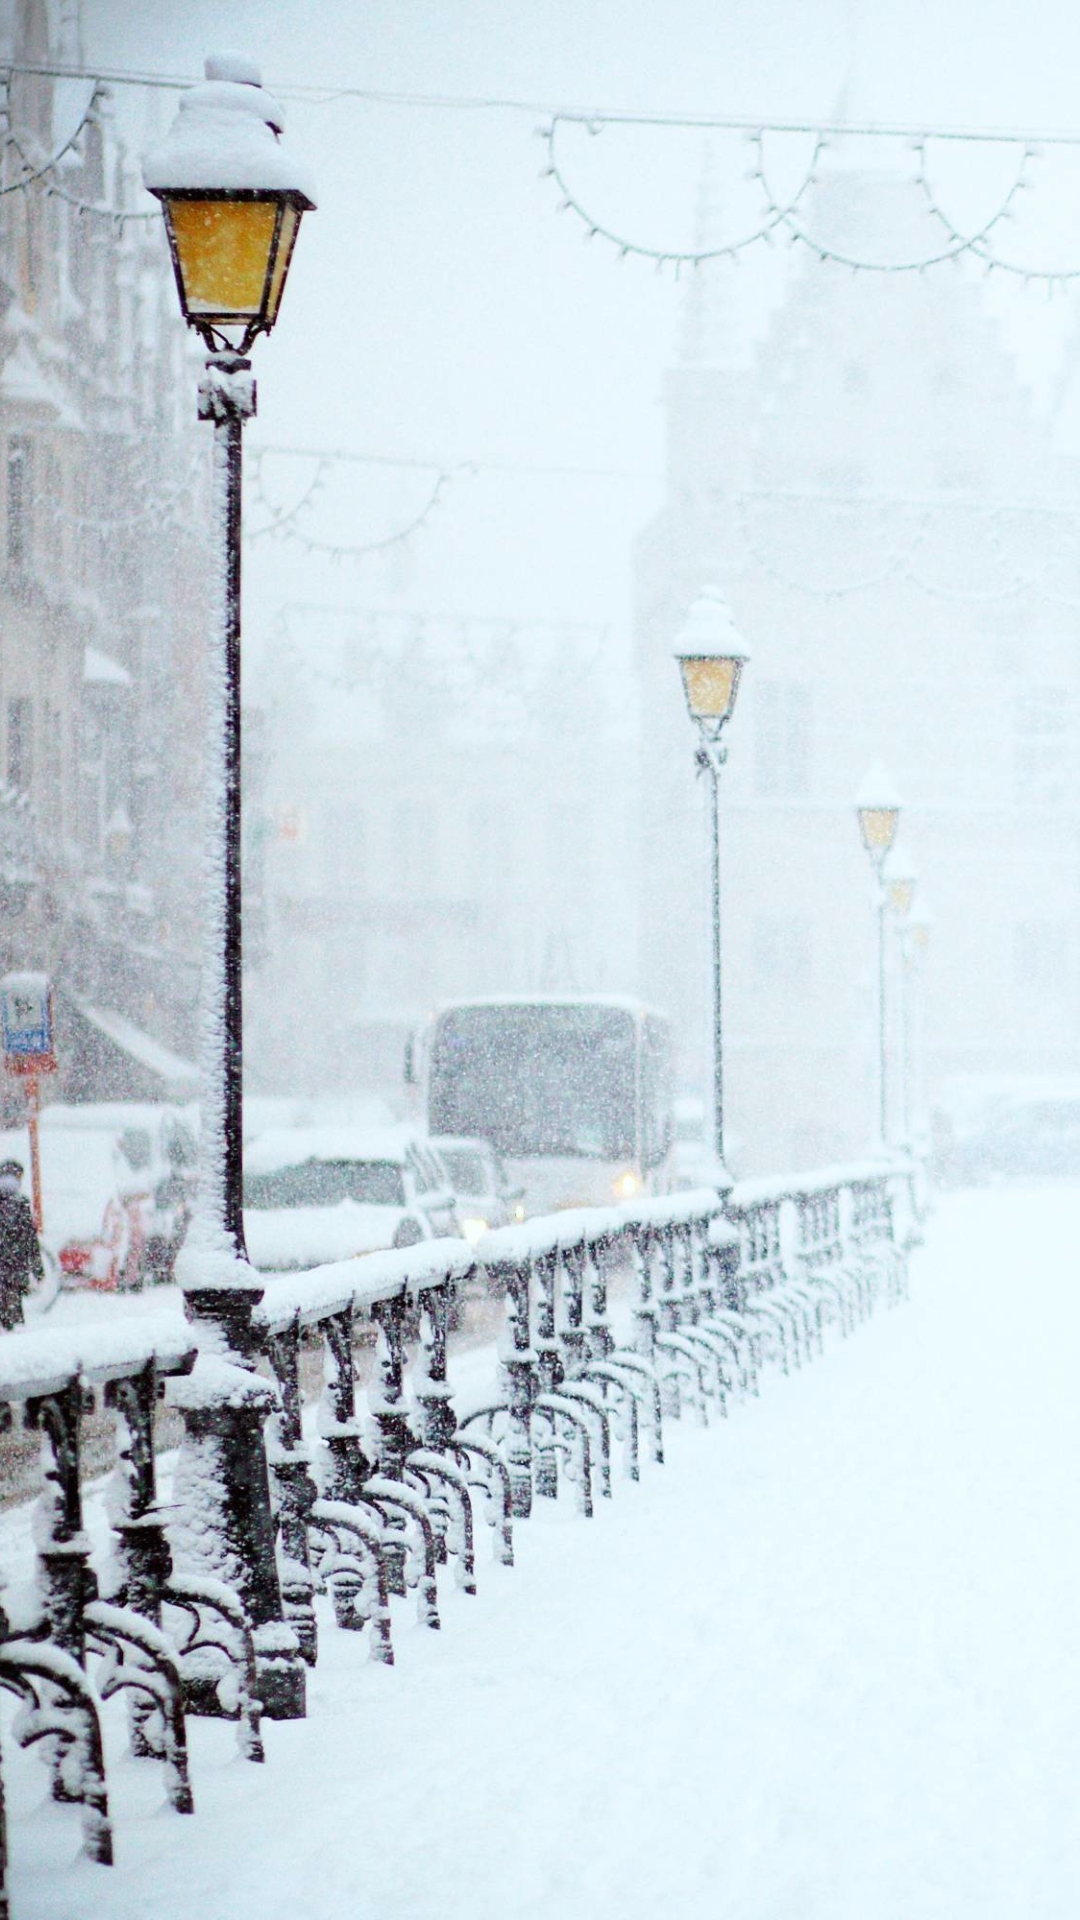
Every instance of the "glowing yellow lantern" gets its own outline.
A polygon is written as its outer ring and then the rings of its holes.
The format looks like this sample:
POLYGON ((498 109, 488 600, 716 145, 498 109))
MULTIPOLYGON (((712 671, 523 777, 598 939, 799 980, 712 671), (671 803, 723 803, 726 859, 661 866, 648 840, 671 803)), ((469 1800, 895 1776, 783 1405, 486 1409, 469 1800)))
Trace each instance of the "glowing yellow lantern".
POLYGON ((878 762, 865 777, 856 800, 857 817, 863 844, 875 864, 880 867, 894 842, 900 817, 901 803, 889 777, 878 762))
POLYGON ((182 96, 176 121, 166 141, 144 161, 144 179, 149 191, 161 200, 183 316, 214 348, 221 328, 240 329, 242 352, 259 333, 268 333, 275 324, 303 212, 315 206, 313 190, 304 170, 279 147, 283 111, 261 87, 258 68, 240 55, 219 55, 206 60, 206 82, 182 96))
POLYGON ((742 673, 748 658, 725 601, 716 589, 706 587, 695 600, 680 633, 675 655, 680 669, 688 710, 693 721, 711 736, 717 736, 734 710, 742 673))

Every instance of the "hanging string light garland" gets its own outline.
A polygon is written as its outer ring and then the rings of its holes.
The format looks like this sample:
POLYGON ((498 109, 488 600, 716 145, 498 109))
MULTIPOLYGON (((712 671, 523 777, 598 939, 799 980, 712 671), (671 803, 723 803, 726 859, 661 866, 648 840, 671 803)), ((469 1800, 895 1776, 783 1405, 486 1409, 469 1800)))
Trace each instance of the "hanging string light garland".
MULTIPOLYGON (((1076 508, 940 501, 933 503, 885 499, 841 501, 823 496, 760 493, 749 490, 729 495, 740 545, 752 568, 789 591, 825 600, 849 598, 891 585, 911 585, 926 597, 959 603, 991 604, 1029 594, 1063 608, 1080 609, 1080 552, 1076 531, 1076 508), (776 537, 764 541, 752 530, 752 508, 765 504, 797 509, 810 506, 843 507, 876 515, 879 536, 887 533, 887 516, 907 518, 908 533, 881 564, 853 578, 825 580, 798 574, 778 560, 776 537), (965 516, 987 532, 987 543, 1004 577, 994 584, 974 586, 932 577, 925 562, 931 537, 941 533, 948 516, 965 516), (1031 569, 1022 571, 1006 549, 1001 529, 1008 517, 1023 513, 1036 518, 1055 533, 1055 547, 1031 569), (1058 569, 1069 570, 1078 590, 1071 593, 1053 583, 1058 569)), ((816 550, 822 545, 820 530, 812 541, 816 550)), ((850 549, 850 530, 845 535, 845 545, 850 549)))
MULTIPOLYGON (((558 114, 541 133, 547 148, 547 161, 541 177, 554 179, 561 195, 559 212, 571 212, 584 224, 586 239, 602 238, 615 247, 622 259, 631 254, 654 262, 658 270, 670 264, 678 275, 683 266, 698 267, 710 260, 735 258, 758 243, 767 242, 794 212, 817 178, 816 167, 826 140, 821 136, 816 140, 809 165, 793 195, 784 205, 770 203, 765 219, 755 229, 739 238, 713 245, 688 248, 658 248, 634 242, 588 212, 571 187, 557 154, 556 137, 560 125, 581 125, 593 137, 602 133, 608 121, 558 114)), ((756 177, 763 179, 763 133, 759 130, 753 137, 757 150, 756 177)))
MULTIPOLYGON (((179 478, 163 481, 158 474, 150 475, 144 483, 135 485, 141 504, 110 515, 79 512, 63 506, 55 492, 38 491, 32 497, 32 506, 53 521, 77 533, 109 538, 150 524, 200 540, 204 538, 202 513, 195 507, 198 487, 207 483, 209 471, 205 450, 198 441, 188 442, 188 461, 179 478)), ((138 437, 127 442, 139 452, 148 451, 147 442, 138 437)))
MULTIPOLYGON (((1027 281, 1056 286, 1080 277, 1080 264, 1059 267, 1025 264, 996 250, 997 229, 1013 218, 1020 195, 1032 189, 1031 165, 1039 155, 1039 145, 1027 136, 932 132, 904 136, 907 149, 916 157, 916 171, 908 177, 919 188, 928 213, 942 233, 942 243, 905 259, 877 260, 834 244, 811 226, 803 211, 811 188, 820 181, 820 159, 844 130, 716 123, 743 133, 755 151, 750 177, 760 188, 763 205, 756 227, 734 238, 706 245, 663 247, 637 240, 594 213, 571 183, 559 146, 559 130, 574 127, 595 138, 609 128, 709 125, 708 121, 658 121, 656 117, 556 112, 539 131, 547 153, 541 177, 553 180, 559 193, 558 211, 571 213, 582 225, 586 240, 601 239, 614 248, 620 260, 633 256, 651 262, 659 272, 670 266, 678 276, 684 266, 696 269, 711 260, 736 260, 751 247, 785 239, 789 245, 804 247, 820 260, 856 271, 887 274, 918 273, 968 256, 989 272, 1000 270, 1027 281), (931 181, 927 145, 933 139, 963 140, 977 145, 1013 148, 1018 159, 1014 178, 991 215, 972 231, 964 232, 947 211, 931 181), (794 192, 786 198, 773 190, 766 162, 767 135, 804 131, 812 141, 810 160, 794 192)), ((898 138, 896 130, 858 129, 860 137, 898 138)))
POLYGON ((93 81, 88 102, 74 128, 61 145, 42 158, 31 151, 38 143, 36 137, 16 129, 9 92, 14 69, 8 68, 0 82, 0 164, 12 154, 20 170, 15 178, 0 185, 0 198, 37 189, 47 197, 61 200, 81 215, 98 218, 120 229, 130 222, 146 222, 160 217, 158 208, 139 210, 119 208, 90 201, 72 191, 61 178, 62 162, 77 151, 80 141, 90 128, 99 124, 100 108, 105 97, 105 89, 100 81, 93 81))
MULTIPOLYGON (((271 652, 289 661, 305 679, 338 694, 350 694, 366 686, 381 694, 400 685, 403 665, 416 672, 426 689, 459 704, 472 703, 481 689, 497 685, 507 677, 500 669, 508 647, 527 636, 574 644, 576 673, 587 676, 598 668, 611 642, 607 625, 523 616, 510 617, 453 613, 433 614, 401 609, 361 609, 349 604, 331 604, 294 600, 279 607, 271 631, 271 652), (345 640, 354 662, 348 667, 328 667, 323 650, 317 660, 296 639, 289 620, 292 615, 335 617, 348 622, 351 631, 345 640), (440 642, 437 656, 429 649, 432 639, 440 642)), ((533 667, 550 673, 552 664, 537 653, 532 658, 533 667)))
POLYGON ((98 108, 102 96, 100 86, 95 81, 87 105, 75 127, 62 144, 45 159, 36 163, 28 156, 13 126, 10 101, 10 73, 4 79, 0 93, 0 154, 14 153, 23 170, 18 178, 0 186, 0 198, 24 191, 53 174, 68 154, 72 153, 87 128, 96 121, 98 108))
MULTIPOLYGON (((677 490, 680 507, 689 513, 731 511, 739 542, 757 570, 793 592, 829 599, 852 597, 895 583, 911 584, 928 597, 976 602, 1002 600, 1028 592, 1065 607, 1080 606, 1080 600, 1053 588, 1054 569, 1076 564, 1073 531, 1080 506, 1046 499, 995 500, 938 496, 862 495, 818 489, 784 489, 684 487, 677 490), (763 506, 803 515, 815 510, 854 515, 875 522, 885 554, 854 577, 824 582, 786 567, 775 558, 776 541, 754 530, 763 506), (949 518, 959 516, 984 530, 996 563, 1008 575, 1001 585, 975 588, 931 577, 918 563, 934 535, 949 518), (1010 520, 1024 518, 1055 530, 1054 551, 1027 570, 1007 548, 1004 531, 1010 520)), ((490 472, 664 484, 660 474, 532 463, 465 462, 445 468, 436 461, 330 449, 267 446, 253 450, 252 495, 270 518, 269 525, 251 530, 247 537, 259 538, 280 530, 313 553, 362 557, 409 539, 430 514, 438 483, 423 510, 400 532, 362 548, 338 549, 331 542, 293 531, 285 524, 309 509, 340 463, 352 463, 434 472, 447 481, 460 472, 477 478, 490 472), (274 504, 266 494, 261 462, 270 453, 314 461, 315 473, 297 502, 287 510, 274 504)))
POLYGON ((270 498, 265 483, 264 462, 271 449, 265 448, 255 450, 249 492, 252 504, 267 516, 262 524, 245 526, 245 537, 252 542, 264 538, 297 545, 308 554, 325 556, 334 561, 359 562, 409 542, 429 523, 454 479, 475 470, 466 465, 438 468, 427 499, 407 524, 384 537, 360 543, 336 542, 308 533, 298 522, 322 492, 338 460, 348 456, 316 453, 316 470, 302 495, 291 508, 282 508, 270 498))

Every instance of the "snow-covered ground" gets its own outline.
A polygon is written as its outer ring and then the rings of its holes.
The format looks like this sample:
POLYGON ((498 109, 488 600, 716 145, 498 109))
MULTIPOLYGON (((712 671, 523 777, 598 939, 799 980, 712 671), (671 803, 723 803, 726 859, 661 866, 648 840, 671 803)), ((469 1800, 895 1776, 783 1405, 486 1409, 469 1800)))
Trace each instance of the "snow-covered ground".
POLYGON ((943 1201, 913 1271, 913 1296, 793 1379, 766 1378, 761 1396, 709 1431, 671 1427, 666 1466, 625 1484, 591 1524, 561 1506, 516 1529, 517 1568, 494 1567, 482 1543, 479 1598, 469 1601, 443 1582, 443 1632, 425 1632, 398 1602, 395 1669, 370 1664, 365 1644, 326 1621, 305 1723, 270 1726, 264 1768, 236 1759, 231 1727, 193 1724, 194 1820, 163 1812, 159 1770, 119 1757, 109 1767, 119 1862, 111 1872, 78 1860, 77 1815, 45 1800, 44 1769, 5 1740, 17 1920, 551 1920, 1057 1920, 1074 1920, 1080 1906, 1080 1638, 1077 1634, 1080 1289, 1076 1269, 1080 1190, 1049 1189, 956 1195, 943 1201))

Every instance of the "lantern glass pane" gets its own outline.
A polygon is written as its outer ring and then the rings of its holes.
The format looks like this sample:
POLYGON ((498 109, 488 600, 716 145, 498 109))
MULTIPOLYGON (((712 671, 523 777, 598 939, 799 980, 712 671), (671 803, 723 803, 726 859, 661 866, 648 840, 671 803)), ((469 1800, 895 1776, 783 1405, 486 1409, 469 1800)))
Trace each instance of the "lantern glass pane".
POLYGON ((864 845, 871 852, 887 852, 895 836, 899 814, 899 808, 859 808, 859 819, 864 845))
POLYGON ((914 885, 912 881, 901 879, 890 881, 888 888, 890 903, 894 911, 899 914, 906 914, 911 906, 914 893, 914 885))
POLYGON ((239 320, 254 319, 262 313, 278 208, 277 201, 175 198, 168 202, 187 311, 194 317, 205 315, 223 318, 232 314, 239 320))
POLYGON ((300 208, 286 203, 282 208, 281 226, 271 282, 266 315, 267 328, 272 327, 276 320, 300 220, 300 208))
POLYGON ((738 663, 733 657, 706 657, 682 658, 680 663, 688 705, 694 719, 722 719, 727 717, 733 704, 738 663))

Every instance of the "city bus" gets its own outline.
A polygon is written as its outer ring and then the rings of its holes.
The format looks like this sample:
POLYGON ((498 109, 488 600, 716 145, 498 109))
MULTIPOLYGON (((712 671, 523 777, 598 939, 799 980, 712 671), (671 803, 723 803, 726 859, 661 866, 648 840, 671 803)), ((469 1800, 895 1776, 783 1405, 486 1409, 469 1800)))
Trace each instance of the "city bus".
POLYGON ((668 1189, 673 1136, 672 1036, 669 1019, 629 997, 563 995, 465 1000, 443 1005, 414 1049, 407 1076, 422 1087, 430 1135, 475 1136, 490 1142, 529 1215, 580 1205, 602 1205, 668 1189))

